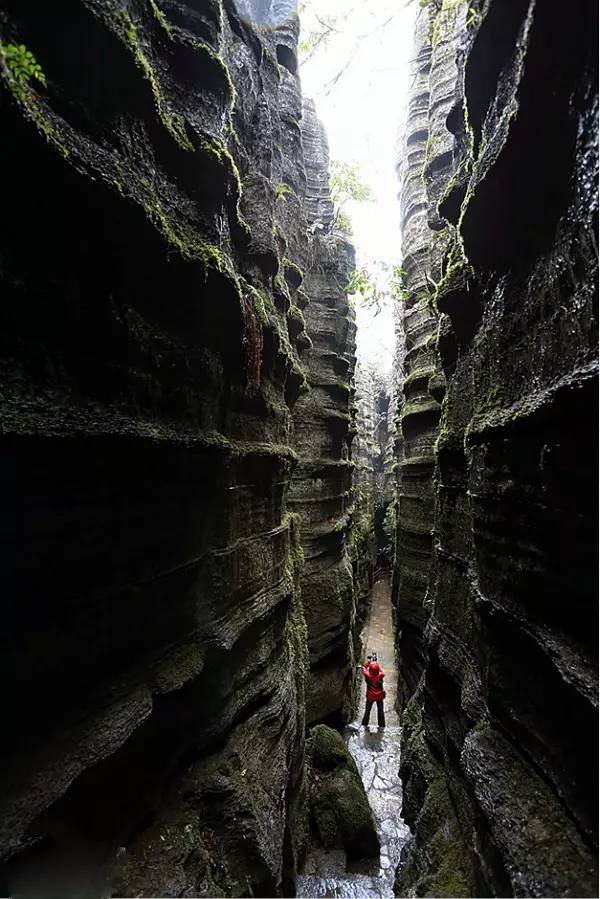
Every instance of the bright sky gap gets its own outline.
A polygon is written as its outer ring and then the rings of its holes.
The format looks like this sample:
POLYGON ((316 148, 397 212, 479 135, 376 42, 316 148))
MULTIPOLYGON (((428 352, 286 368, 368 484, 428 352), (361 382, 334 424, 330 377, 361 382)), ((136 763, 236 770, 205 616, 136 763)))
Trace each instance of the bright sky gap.
MULTIPOLYGON (((313 98, 328 135, 331 159, 357 165, 363 179, 371 189, 374 201, 361 203, 350 201, 345 209, 351 218, 358 265, 371 265, 379 261, 394 265, 401 264, 400 212, 397 198, 399 187, 395 170, 398 135, 404 127, 416 7, 416 3, 399 4, 397 0, 349 3, 344 0, 310 0, 300 4, 301 41, 307 42, 311 34, 325 31, 330 23, 332 29, 310 57, 302 61, 300 71, 304 95, 313 98)), ((386 303, 378 314, 357 302, 357 357, 361 362, 374 364, 383 372, 391 369, 394 342, 394 331, 391 303, 386 303)))

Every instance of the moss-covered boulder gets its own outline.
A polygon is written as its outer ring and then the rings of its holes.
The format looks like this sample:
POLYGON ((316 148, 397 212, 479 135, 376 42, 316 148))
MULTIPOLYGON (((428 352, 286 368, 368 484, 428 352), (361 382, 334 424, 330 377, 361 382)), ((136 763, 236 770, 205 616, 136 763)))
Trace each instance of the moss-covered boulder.
POLYGON ((319 725, 312 729, 307 745, 307 754, 309 777, 309 797, 312 822, 319 842, 326 848, 343 848, 350 859, 378 856, 380 845, 371 810, 358 770, 340 734, 324 725, 319 725))

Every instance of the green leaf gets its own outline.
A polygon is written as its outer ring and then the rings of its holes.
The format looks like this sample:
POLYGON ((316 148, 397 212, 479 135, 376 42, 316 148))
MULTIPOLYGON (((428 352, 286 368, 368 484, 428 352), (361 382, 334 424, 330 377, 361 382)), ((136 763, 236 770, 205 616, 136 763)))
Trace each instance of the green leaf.
MULTIPOLYGON (((27 49, 24 44, 16 45, 11 43, 6 45, 0 44, 0 48, 4 54, 9 69, 17 84, 23 88, 27 86, 33 77, 46 86, 46 77, 41 67, 37 61, 32 51, 27 49)), ((24 96, 24 91, 19 89, 19 96, 24 96)))

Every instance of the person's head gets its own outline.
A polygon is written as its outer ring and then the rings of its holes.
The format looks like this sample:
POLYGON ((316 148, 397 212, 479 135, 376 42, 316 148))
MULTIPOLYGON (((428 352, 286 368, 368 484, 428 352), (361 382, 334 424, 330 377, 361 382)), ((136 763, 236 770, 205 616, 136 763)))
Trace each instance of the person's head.
POLYGON ((376 675, 379 673, 380 669, 379 665, 377 661, 372 661, 370 662, 369 663, 369 672, 374 675, 376 675))

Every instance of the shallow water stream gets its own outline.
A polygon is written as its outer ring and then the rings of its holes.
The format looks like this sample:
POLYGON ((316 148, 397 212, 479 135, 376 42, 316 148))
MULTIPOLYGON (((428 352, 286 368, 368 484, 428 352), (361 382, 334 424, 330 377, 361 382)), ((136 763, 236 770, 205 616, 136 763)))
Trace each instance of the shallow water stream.
MULTIPOLYGON (((365 633, 365 646, 369 651, 377 650, 379 662, 386 672, 385 684, 386 694, 385 707, 386 727, 380 729, 372 723, 367 729, 360 726, 364 710, 364 694, 361 700, 356 720, 344 730, 346 743, 358 767, 373 811, 381 844, 380 858, 368 862, 352 863, 347 866, 344 851, 313 849, 308 855, 303 872, 297 879, 297 896, 302 897, 393 897, 394 876, 402 848, 410 837, 410 831, 401 818, 402 787, 398 775, 400 752, 400 730, 398 717, 395 710, 397 679, 394 661, 394 641, 389 582, 381 580, 375 584, 370 618, 365 633)), ((371 711, 371 722, 377 722, 376 706, 371 711)))

